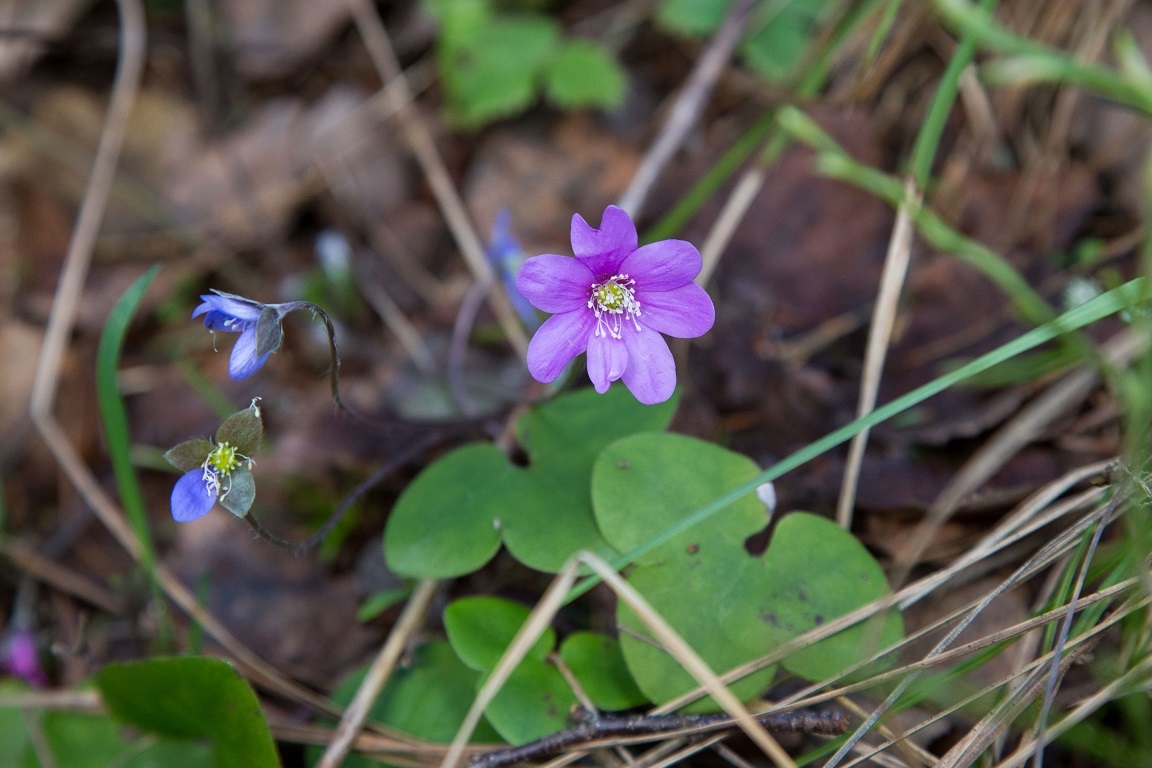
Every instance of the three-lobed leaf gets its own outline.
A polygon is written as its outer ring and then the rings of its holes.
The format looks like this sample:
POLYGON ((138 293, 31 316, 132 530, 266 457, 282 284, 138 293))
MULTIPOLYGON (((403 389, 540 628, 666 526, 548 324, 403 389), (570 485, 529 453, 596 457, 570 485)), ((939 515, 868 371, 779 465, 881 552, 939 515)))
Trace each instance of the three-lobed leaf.
POLYGON ((675 400, 653 407, 640 405, 626 389, 618 387, 601 396, 589 389, 562 396, 529 410, 516 422, 516 437, 530 458, 528 467, 516 466, 493 444, 473 444, 453 450, 425 469, 402 493, 390 515, 384 536, 385 556, 392 571, 410 578, 449 578, 478 570, 494 556, 502 540, 516 559, 534 569, 555 573, 574 552, 588 549, 611 559, 617 554, 601 534, 593 515, 591 495, 592 466, 599 452, 613 440, 637 432, 665 429, 675 411, 675 400))
MULTIPOLYGON (((788 640, 889 593, 881 567, 852 535, 826 519, 806 513, 791 513, 777 523, 768 549, 760 558, 748 553, 743 542, 768 522, 764 508, 749 495, 643 556, 627 579, 717 673, 759 658, 788 640)), ((612 545, 627 552, 650 538, 652 531, 667 530, 699 507, 760 473, 748 458, 712 444, 677 435, 651 434, 627 437, 609 446, 597 461, 593 476, 593 497, 598 521, 612 545)), ((902 637, 902 623, 895 613, 874 622, 852 627, 784 658, 782 665, 797 676, 815 680, 833 676, 902 637)), ((698 685, 623 602, 617 612, 623 655, 641 691, 653 700, 661 703, 687 692, 698 685)), ((774 668, 766 668, 732 685, 735 694, 744 698, 756 696, 771 682, 774 668)), ((706 709, 714 705, 706 699, 695 708, 706 709)))

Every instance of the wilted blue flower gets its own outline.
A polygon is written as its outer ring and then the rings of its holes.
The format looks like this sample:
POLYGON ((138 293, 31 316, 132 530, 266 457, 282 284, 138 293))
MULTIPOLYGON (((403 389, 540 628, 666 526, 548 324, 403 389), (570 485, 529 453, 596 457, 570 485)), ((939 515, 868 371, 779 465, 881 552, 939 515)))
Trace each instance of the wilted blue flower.
POLYGON ((242 380, 256 372, 279 347, 282 339, 281 321, 286 305, 269 305, 236 295, 215 291, 211 294, 201 295, 202 303, 193 312, 192 319, 204 314, 204 325, 208 330, 240 333, 229 360, 229 376, 235 380, 242 380))
POLYGON ((254 399, 250 407, 227 418, 217 431, 214 442, 201 438, 186 441, 166 452, 165 458, 184 473, 176 483, 171 494, 171 511, 174 519, 180 523, 198 519, 209 512, 217 500, 239 518, 246 515, 254 499, 255 487, 251 470, 253 454, 263 433, 260 411, 254 399))
POLYGON ((486 251, 487 258, 497 270, 505 285, 511 303, 523 322, 531 329, 537 327, 540 323, 532 304, 521 294, 516 285, 516 276, 525 259, 525 254, 519 242, 510 231, 511 213, 505 208, 501 208, 497 213, 486 251))
POLYGON ((637 231, 628 213, 614 205, 605 209, 600 230, 591 228, 579 214, 572 216, 571 239, 575 258, 558 255, 540 255, 527 260, 518 273, 517 284, 521 292, 540 310, 554 313, 533 336, 526 355, 529 372, 542 383, 553 381, 573 358, 586 351, 588 374, 597 392, 605 393, 612 382, 620 379, 642 404, 665 402, 675 390, 676 376, 673 357, 661 334, 682 338, 698 337, 712 328, 716 311, 707 293, 692 281, 702 269, 701 255, 691 243, 679 240, 665 240, 638 247, 637 231))

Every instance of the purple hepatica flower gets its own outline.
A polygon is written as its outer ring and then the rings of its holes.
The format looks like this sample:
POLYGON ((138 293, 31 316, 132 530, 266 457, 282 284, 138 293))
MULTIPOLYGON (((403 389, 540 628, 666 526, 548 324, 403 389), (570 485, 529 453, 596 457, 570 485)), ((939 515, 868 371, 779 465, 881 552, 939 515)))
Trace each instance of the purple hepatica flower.
POLYGON ((242 380, 254 374, 280 345, 282 334, 280 321, 284 314, 280 305, 268 305, 232 294, 214 291, 213 294, 201 295, 203 302, 194 311, 191 317, 195 318, 203 314, 205 327, 214 332, 219 331, 240 333, 229 361, 229 376, 235 380, 242 380))
POLYGON ((579 214, 572 216, 571 237, 575 259, 557 255, 542 255, 526 260, 517 277, 517 287, 539 310, 554 313, 539 329, 530 342, 526 359, 530 373, 540 382, 550 382, 558 376, 569 361, 586 350, 588 374, 598 393, 605 393, 612 382, 620 378, 641 404, 654 404, 667 400, 675 390, 676 377, 673 357, 661 334, 682 338, 698 337, 713 326, 715 312, 710 297, 692 281, 702 269, 701 255, 691 243, 678 240, 661 241, 638 248, 637 230, 627 212, 611 205, 604 212, 601 229, 592 229, 579 214))

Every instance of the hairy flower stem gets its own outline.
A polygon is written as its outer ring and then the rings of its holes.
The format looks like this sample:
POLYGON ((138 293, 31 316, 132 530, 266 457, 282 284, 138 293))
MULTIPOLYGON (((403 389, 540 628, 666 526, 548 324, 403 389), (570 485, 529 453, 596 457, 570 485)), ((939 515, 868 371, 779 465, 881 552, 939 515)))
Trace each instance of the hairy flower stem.
POLYGON ((443 437, 438 431, 416 438, 372 474, 363 480, 348 493, 328 518, 313 535, 302 541, 294 541, 283 538, 265 529, 253 514, 248 514, 244 518, 259 537, 276 546, 300 555, 319 545, 332 531, 356 502, 366 493, 443 437))

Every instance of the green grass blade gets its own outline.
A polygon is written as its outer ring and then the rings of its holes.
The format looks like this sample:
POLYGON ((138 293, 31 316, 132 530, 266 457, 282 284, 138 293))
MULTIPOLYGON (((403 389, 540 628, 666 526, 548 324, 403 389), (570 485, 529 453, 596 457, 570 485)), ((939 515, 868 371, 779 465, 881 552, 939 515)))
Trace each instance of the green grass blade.
POLYGON ((97 398, 106 442, 121 502, 140 546, 140 562, 147 572, 152 575, 155 562, 155 550, 147 523, 142 491, 132 463, 132 445, 126 411, 117 386, 117 370, 127 330, 144 293, 157 272, 159 267, 153 267, 130 286, 115 304, 104 326, 98 345, 96 369, 97 398))
MULTIPOLYGON (((919 132, 913 151, 910 170, 918 188, 922 191, 926 189, 941 136, 948 117, 952 110, 959 88, 960 77, 971 62, 976 51, 976 40, 970 32, 966 30, 942 77, 919 132)), ((996 5, 998 0, 982 0, 981 9, 989 13, 996 5)))

